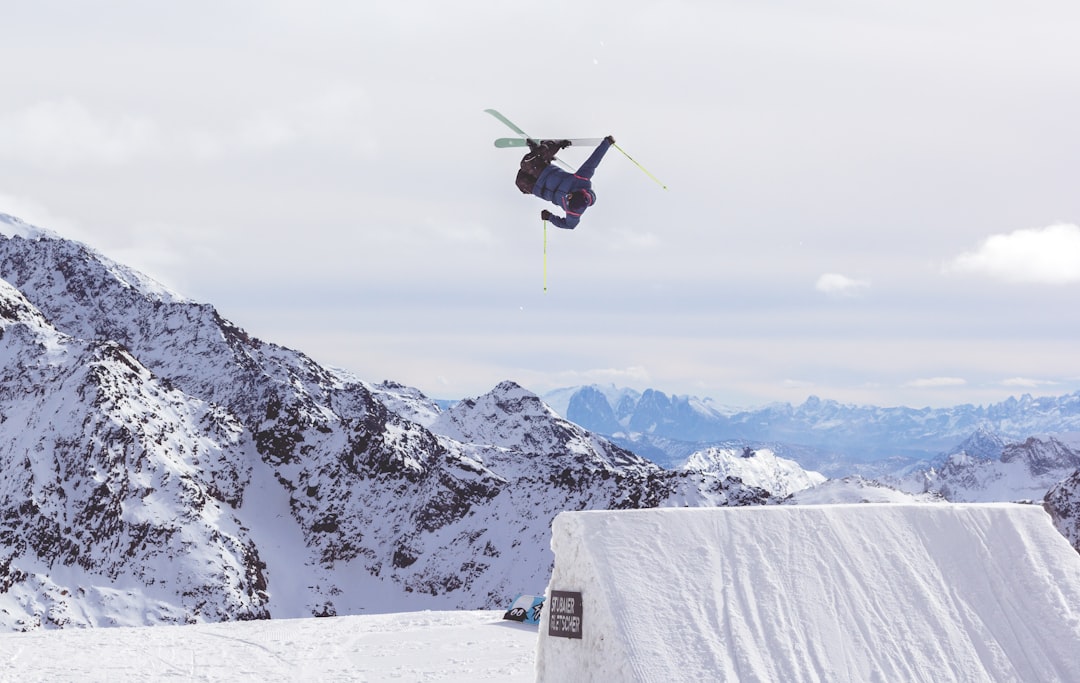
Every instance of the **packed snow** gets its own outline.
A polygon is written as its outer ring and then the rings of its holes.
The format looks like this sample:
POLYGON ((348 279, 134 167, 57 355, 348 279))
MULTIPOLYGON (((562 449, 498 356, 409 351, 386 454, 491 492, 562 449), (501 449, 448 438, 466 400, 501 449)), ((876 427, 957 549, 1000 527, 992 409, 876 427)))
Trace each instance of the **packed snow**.
POLYGON ((66 681, 85 683, 169 680, 216 682, 375 681, 533 681, 537 627, 503 620, 501 611, 464 611, 258 621, 176 626, 49 631, 0 635, 0 680, 24 683, 66 681))
POLYGON ((1080 557, 1053 528, 1041 507, 1009 504, 927 505, 873 504, 578 512, 559 515, 552 535, 557 564, 549 588, 582 593, 582 640, 547 636, 547 608, 539 628, 503 620, 501 611, 421 612, 314 619, 291 619, 178 626, 47 631, 0 635, 0 658, 11 681, 138 681, 172 679, 211 681, 328 681, 811 680, 966 681, 975 680, 1080 681, 1080 557))
POLYGON ((579 639, 546 635, 552 605, 541 620, 537 660, 538 680, 687 681, 721 680, 742 681, 1079 681, 1080 672, 1080 556, 1053 527, 1049 517, 1040 507, 1004 504, 981 505, 871 504, 581 512, 561 514, 554 523, 552 545, 557 559, 548 591, 577 592, 581 604, 579 639))

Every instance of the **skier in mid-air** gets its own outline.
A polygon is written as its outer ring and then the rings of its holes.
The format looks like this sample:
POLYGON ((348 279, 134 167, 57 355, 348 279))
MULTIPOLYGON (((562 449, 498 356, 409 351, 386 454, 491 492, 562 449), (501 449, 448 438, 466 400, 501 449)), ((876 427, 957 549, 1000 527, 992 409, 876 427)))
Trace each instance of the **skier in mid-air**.
POLYGON ((529 151, 522 159, 515 183, 522 193, 535 195, 558 206, 566 212, 565 218, 554 214, 545 209, 541 213, 542 219, 564 229, 573 229, 578 225, 582 213, 597 200, 592 188, 591 179, 600 161, 615 141, 610 134, 600 143, 581 167, 574 174, 563 170, 552 163, 557 152, 571 145, 569 140, 528 140, 529 151))

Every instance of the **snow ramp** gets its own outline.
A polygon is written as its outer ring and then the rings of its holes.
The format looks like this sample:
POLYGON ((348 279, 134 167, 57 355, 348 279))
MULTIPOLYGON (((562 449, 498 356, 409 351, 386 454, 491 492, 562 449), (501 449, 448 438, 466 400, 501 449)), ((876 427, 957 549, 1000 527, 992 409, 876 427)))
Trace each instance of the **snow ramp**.
POLYGON ((554 522, 552 544, 556 559, 537 645, 538 681, 1073 681, 1080 681, 1080 558, 1040 507, 1008 504, 952 505, 839 505, 573 512, 560 514, 554 522))

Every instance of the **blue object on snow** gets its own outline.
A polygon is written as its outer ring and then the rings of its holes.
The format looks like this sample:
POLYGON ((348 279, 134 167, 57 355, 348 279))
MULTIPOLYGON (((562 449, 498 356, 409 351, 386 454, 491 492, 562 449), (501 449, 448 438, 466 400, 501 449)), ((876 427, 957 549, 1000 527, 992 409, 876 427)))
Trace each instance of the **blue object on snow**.
POLYGON ((541 616, 545 600, 545 596, 541 595, 528 595, 522 594, 517 596, 512 604, 504 615, 504 619, 516 621, 531 624, 538 624, 541 616))

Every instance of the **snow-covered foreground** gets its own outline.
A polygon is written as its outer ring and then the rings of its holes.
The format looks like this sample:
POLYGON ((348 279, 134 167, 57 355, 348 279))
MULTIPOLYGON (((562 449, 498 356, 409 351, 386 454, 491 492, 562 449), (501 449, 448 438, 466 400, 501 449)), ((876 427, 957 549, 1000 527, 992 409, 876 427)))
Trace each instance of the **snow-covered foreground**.
POLYGON ((537 628, 502 620, 502 611, 409 613, 146 628, 103 628, 0 635, 0 681, 485 681, 671 681, 675 680, 892 681, 1080 681, 1080 558, 1039 506, 1004 504, 877 504, 565 512, 554 521, 552 544, 557 560, 549 589, 558 591, 537 628), (550 637, 547 622, 553 613, 574 617, 576 637, 550 637))
POLYGON ((533 681, 537 628, 503 620, 501 611, 470 612, 424 612, 315 619, 294 619, 197 625, 52 631, 0 635, 0 681, 81 681, 221 681, 231 683, 246 681, 533 681))

